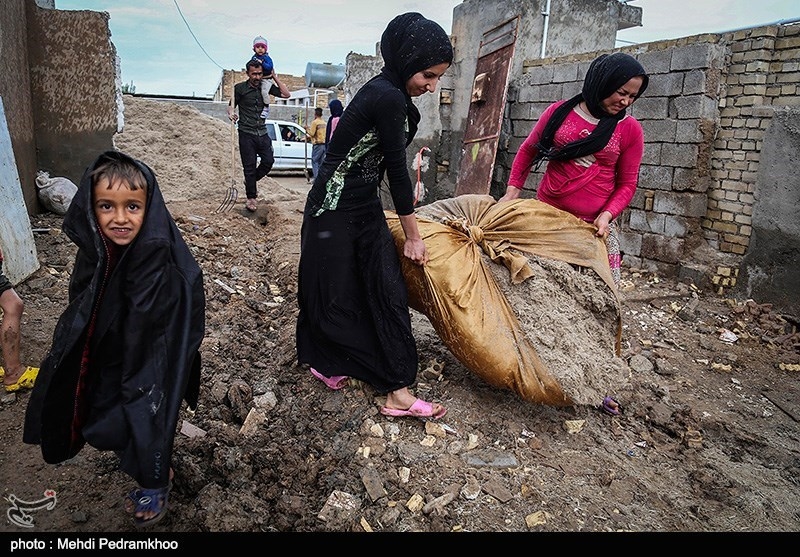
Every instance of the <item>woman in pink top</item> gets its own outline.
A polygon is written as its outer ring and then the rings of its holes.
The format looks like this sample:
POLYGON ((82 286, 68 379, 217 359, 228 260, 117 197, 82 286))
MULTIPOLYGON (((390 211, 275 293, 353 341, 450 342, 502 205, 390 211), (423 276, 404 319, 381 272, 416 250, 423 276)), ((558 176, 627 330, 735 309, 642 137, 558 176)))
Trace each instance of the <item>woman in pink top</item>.
POLYGON ((499 202, 518 198, 531 171, 547 160, 547 166, 536 193, 537 199, 570 213, 597 226, 596 235, 605 239, 609 255, 609 263, 615 282, 619 282, 621 260, 617 230, 614 220, 628 206, 635 192, 644 145, 643 132, 639 121, 626 113, 626 109, 646 90, 649 80, 648 75, 636 59, 624 53, 603 54, 592 62, 583 83, 582 92, 574 97, 554 103, 546 109, 514 158, 506 192, 499 202))

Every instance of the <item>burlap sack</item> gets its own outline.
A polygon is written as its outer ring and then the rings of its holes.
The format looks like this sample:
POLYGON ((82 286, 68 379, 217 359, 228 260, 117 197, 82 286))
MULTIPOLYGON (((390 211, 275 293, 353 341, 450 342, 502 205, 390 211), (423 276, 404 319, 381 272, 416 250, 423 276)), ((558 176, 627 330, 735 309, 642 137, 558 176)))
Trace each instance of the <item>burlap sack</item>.
MULTIPOLYGON (((464 195, 420 207, 417 212, 419 227, 429 253, 429 263, 422 268, 401 257, 411 307, 426 315, 448 349, 464 366, 494 386, 512 390, 525 400, 556 406, 597 403, 627 381, 630 371, 619 355, 621 332, 621 312, 603 241, 594 236, 594 228, 575 217, 531 198, 498 204, 491 196, 464 195)), ((391 211, 384 212, 401 255, 404 236, 397 214, 391 211)))

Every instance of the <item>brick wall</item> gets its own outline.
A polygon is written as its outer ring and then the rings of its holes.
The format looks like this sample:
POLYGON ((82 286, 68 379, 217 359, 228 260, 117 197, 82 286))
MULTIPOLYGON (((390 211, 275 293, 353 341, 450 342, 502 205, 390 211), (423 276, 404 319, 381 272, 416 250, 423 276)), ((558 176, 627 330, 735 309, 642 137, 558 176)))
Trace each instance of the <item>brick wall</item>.
POLYGON ((711 161, 712 186, 709 192, 708 212, 703 222, 705 236, 711 246, 721 251, 742 255, 746 253, 752 231, 752 216, 761 151, 765 131, 770 124, 776 108, 788 106, 800 107, 798 85, 800 81, 800 25, 772 26, 740 31, 724 36, 728 43, 725 64, 727 71, 722 85, 719 106, 719 123, 711 161))
MULTIPOLYGON (((706 34, 618 49, 639 59, 651 78, 647 91, 629 110, 644 127, 646 145, 637 192, 629 207, 620 218, 622 247, 626 265, 673 273, 696 266, 713 283, 722 287, 734 286, 738 266, 749 245, 762 141, 776 109, 783 107, 800 107, 800 25, 775 25, 720 34, 706 34)), ((525 61, 522 75, 510 83, 505 149, 499 152, 493 194, 504 191, 513 157, 544 109, 552 102, 578 93, 589 65, 601 52, 525 61)), ((542 174, 530 174, 524 195, 531 198, 542 174)))

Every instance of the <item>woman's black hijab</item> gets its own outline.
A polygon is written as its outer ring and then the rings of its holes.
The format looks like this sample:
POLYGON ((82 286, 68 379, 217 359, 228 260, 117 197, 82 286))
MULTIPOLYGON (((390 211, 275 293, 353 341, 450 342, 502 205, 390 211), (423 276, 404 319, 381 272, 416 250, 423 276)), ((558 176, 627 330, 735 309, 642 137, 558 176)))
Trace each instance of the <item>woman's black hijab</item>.
POLYGON ((642 95, 649 83, 649 77, 639 62, 630 55, 624 53, 602 54, 592 62, 585 77, 581 93, 566 101, 554 111, 544 130, 537 145, 538 153, 533 163, 535 169, 545 160, 565 160, 577 158, 600 151, 606 146, 619 121, 625 116, 626 111, 622 110, 615 115, 610 115, 602 109, 601 103, 632 78, 637 76, 642 78, 642 84, 635 98, 642 95), (585 102, 591 114, 600 120, 594 131, 586 137, 567 144, 560 148, 554 148, 554 135, 572 109, 582 101, 585 102))
POLYGON ((331 117, 340 117, 343 112, 343 106, 342 102, 338 99, 334 99, 329 102, 329 108, 331 117))
POLYGON ((420 117, 419 112, 406 91, 405 84, 408 79, 418 72, 442 63, 451 64, 453 59, 453 49, 448 35, 440 25, 416 12, 409 12, 395 17, 387 26, 381 37, 380 49, 384 62, 380 75, 388 80, 404 93, 408 110, 409 126, 409 141, 415 136, 420 117))

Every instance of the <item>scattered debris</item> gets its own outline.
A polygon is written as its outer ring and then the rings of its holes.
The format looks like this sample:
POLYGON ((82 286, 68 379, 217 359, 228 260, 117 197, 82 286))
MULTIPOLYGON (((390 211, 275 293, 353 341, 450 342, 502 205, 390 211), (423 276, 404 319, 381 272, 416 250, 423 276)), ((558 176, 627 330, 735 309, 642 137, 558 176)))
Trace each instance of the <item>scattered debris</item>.
POLYGON ((206 431, 196 426, 185 420, 184 420, 180 429, 180 433, 190 438, 202 437, 206 435, 206 431))
POLYGON ((322 509, 317 516, 321 520, 326 522, 339 521, 344 521, 350 519, 360 507, 360 503, 358 498, 346 492, 334 490, 328 498, 322 509))
POLYGON ((722 329, 719 338, 721 341, 732 344, 739 340, 739 338, 736 334, 731 331, 727 329, 722 329))
POLYGON ((516 468, 519 464, 515 456, 510 453, 491 450, 484 450, 471 453, 466 456, 466 462, 472 466, 498 468, 516 468))
POLYGON ((532 528, 541 525, 546 524, 551 515, 545 511, 537 511, 537 512, 530 514, 525 517, 525 521, 528 528, 532 528))
POLYGON ((375 468, 370 467, 362 468, 360 475, 362 482, 371 501, 374 502, 381 498, 385 497, 387 493, 380 475, 375 468))
POLYGON ((407 467, 401 467, 398 471, 398 475, 400 479, 401 483, 405 484, 406 482, 407 484, 410 478, 410 474, 411 470, 407 467))
POLYGON ((567 433, 572 434, 579 433, 583 428, 585 424, 585 420, 566 420, 564 423, 564 427, 567 433))
POLYGON ((703 438, 701 433, 697 430, 689 429, 684 433, 683 437, 683 441, 685 445, 691 448, 702 448, 703 438))
POLYGON ((213 282, 220 286, 227 292, 230 294, 233 294, 237 292, 236 290, 229 286, 219 279, 214 279, 213 282))
POLYGON ((455 499, 455 493, 447 492, 424 505, 422 509, 423 514, 429 515, 434 512, 438 514, 442 514, 444 507, 455 499))
POLYGON ((463 498, 467 500, 473 500, 477 498, 480 494, 482 490, 480 485, 477 479, 473 476, 467 476, 467 480, 464 486, 461 488, 460 493, 463 498))
POLYGON ((418 512, 422 510, 424 506, 424 501, 423 497, 419 494, 415 493, 405 504, 408 510, 413 513, 418 512))
POLYGON ((495 480, 490 480, 482 486, 482 490, 495 498, 502 503, 506 503, 513 498, 513 494, 506 488, 500 484, 495 480))
POLYGON ((258 427, 266 423, 266 414, 262 411, 255 408, 252 408, 249 412, 239 432, 242 435, 250 435, 257 431, 258 427))
POLYGON ((426 435, 420 442, 421 446, 431 447, 435 445, 436 441, 436 437, 432 435, 426 435))
POLYGON ((430 421, 425 421, 425 430, 426 434, 435 437, 444 438, 448 435, 442 424, 430 421))

